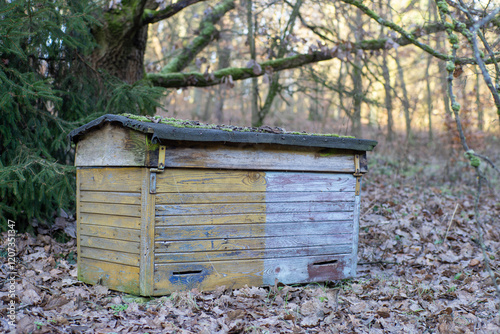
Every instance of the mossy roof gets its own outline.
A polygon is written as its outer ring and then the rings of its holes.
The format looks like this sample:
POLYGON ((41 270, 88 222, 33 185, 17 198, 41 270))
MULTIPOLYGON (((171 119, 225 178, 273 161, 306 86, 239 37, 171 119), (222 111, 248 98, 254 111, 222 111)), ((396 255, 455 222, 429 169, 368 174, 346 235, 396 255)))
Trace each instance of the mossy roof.
POLYGON ((260 144, 272 144, 315 147, 345 149, 361 151, 371 151, 376 146, 377 142, 373 140, 359 139, 329 134, 314 134, 294 132, 288 132, 278 127, 263 126, 258 128, 248 127, 240 127, 229 125, 215 125, 204 124, 197 121, 181 120, 169 118, 129 115, 131 114, 117 115, 108 114, 100 117, 72 131, 68 136, 75 144, 84 135, 91 132, 107 123, 112 123, 151 135, 152 143, 159 143, 171 140, 197 142, 249 143, 260 144))

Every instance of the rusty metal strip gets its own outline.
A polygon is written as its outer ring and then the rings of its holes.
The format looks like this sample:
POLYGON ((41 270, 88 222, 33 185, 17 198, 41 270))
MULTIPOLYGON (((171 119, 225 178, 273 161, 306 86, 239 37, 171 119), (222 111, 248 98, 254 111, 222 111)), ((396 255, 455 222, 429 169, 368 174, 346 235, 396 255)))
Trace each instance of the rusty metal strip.
POLYGON ((354 172, 353 176, 356 177, 355 196, 359 196, 360 194, 361 180, 362 174, 360 171, 360 156, 359 154, 355 154, 354 156, 355 174, 354 172))

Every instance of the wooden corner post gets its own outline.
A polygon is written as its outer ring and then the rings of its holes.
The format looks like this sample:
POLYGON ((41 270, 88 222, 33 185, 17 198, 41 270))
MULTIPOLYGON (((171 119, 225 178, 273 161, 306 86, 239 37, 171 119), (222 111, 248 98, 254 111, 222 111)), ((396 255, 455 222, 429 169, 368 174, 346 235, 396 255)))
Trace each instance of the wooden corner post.
POLYGON ((360 207, 360 199, 361 181, 362 175, 360 167, 360 155, 355 153, 354 158, 354 169, 355 171, 353 175, 356 179, 354 200, 355 200, 354 206, 353 219, 353 241, 352 260, 352 264, 351 273, 352 277, 356 277, 357 265, 358 242, 359 240, 359 229, 360 207))

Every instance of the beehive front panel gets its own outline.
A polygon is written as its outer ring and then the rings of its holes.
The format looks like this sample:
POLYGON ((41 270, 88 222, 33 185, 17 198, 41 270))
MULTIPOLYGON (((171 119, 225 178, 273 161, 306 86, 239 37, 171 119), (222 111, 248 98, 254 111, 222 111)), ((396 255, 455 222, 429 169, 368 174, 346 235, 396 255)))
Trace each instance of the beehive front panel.
POLYGON ((181 169, 169 169, 158 176, 157 183, 155 230, 155 267, 154 294, 163 294, 178 290, 197 288, 202 289, 213 289, 220 284, 235 288, 247 285, 274 284, 275 278, 284 283, 297 283, 349 277, 351 273, 353 242, 354 176, 344 174, 300 173, 181 169))
POLYGON ((80 280, 93 284, 99 283, 114 289, 131 293, 139 293, 139 281, 141 206, 141 188, 142 170, 138 168, 77 168, 77 182, 78 256, 78 276, 80 280))

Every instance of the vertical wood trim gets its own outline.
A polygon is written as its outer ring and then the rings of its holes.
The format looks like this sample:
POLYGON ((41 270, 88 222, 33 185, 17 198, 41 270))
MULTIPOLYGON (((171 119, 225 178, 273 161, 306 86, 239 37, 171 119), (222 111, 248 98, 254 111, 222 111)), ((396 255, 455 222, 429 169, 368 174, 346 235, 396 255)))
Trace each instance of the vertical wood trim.
POLYGON ((81 279, 81 232, 80 234, 81 229, 81 225, 80 202, 81 195, 80 188, 80 168, 77 168, 76 173, 76 209, 77 227, 76 225, 77 231, 77 275, 78 279, 81 279))
MULTIPOLYGON (((360 195, 355 195, 354 211, 353 228, 352 260, 351 276, 356 277, 357 266, 358 258, 358 252, 359 230, 360 208, 360 195)), ((361 183, 361 177, 359 177, 360 181, 361 183)))
POLYGON ((154 287, 154 235, 155 213, 155 195, 150 193, 149 189, 150 175, 151 171, 147 168, 143 168, 141 198, 141 227, 140 250, 140 294, 144 296, 149 296, 153 295, 154 287))

